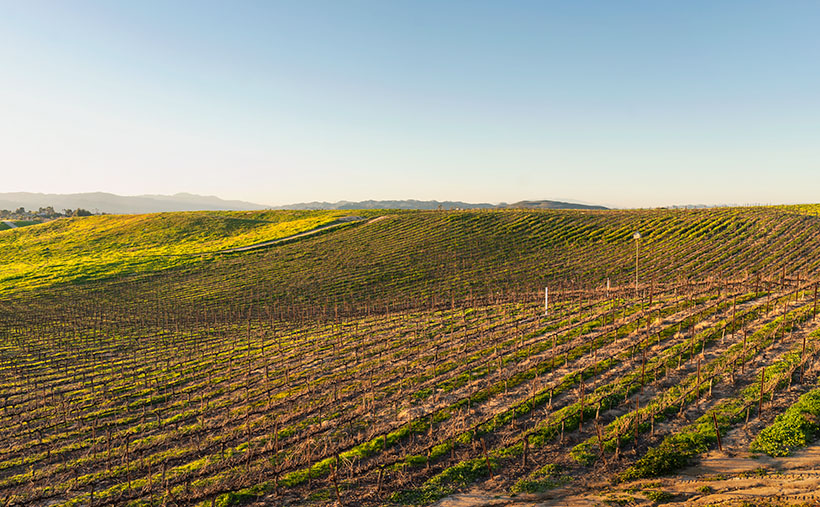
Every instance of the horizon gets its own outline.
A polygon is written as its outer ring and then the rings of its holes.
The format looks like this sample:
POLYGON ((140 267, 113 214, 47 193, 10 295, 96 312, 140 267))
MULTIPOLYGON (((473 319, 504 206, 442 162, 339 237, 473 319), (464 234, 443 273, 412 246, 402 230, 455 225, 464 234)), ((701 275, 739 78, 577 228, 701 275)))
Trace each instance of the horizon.
POLYGON ((665 5, 637 1, 620 4, 590 1, 570 4, 524 1, 502 5, 486 2, 308 2, 293 4, 246 2, 237 6, 189 1, 128 3, 79 0, 68 3, 49 1, 0 4, 0 63, 8 74, 0 84, 2 190, 64 194, 100 191, 120 195, 172 195, 179 191, 276 206, 311 201, 416 200, 511 203, 541 195, 553 200, 626 208, 745 203, 793 204, 817 201, 813 192, 820 184, 820 123, 820 70, 811 64, 820 44, 813 22, 820 13, 820 5, 809 3, 726 2, 665 5))
MULTIPOLYGON (((499 200, 475 201, 448 198, 442 199, 421 199, 417 198, 395 199, 361 199, 357 200, 343 199, 329 201, 316 199, 307 201, 279 203, 275 204, 255 202, 212 194, 206 195, 182 191, 171 194, 119 194, 103 191, 80 192, 61 194, 42 192, 19 191, 17 192, 0 192, 0 196, 17 193, 40 195, 71 196, 81 196, 97 194, 102 194, 125 198, 141 198, 186 196, 257 205, 262 209, 276 208, 299 204, 332 204, 374 202, 437 202, 442 203, 453 202, 477 205, 485 204, 494 205, 510 205, 522 202, 560 202, 592 206, 602 206, 608 209, 617 210, 680 208, 718 208, 782 206, 816 204, 818 201, 812 201, 781 203, 765 203, 753 202, 743 203, 727 202, 711 204, 692 202, 668 203, 655 206, 635 207, 626 207, 614 206, 603 203, 590 202, 569 198, 527 198, 511 202, 499 200)), ((37 211, 29 208, 23 207, 28 211, 37 211)), ((98 211, 108 213, 103 210, 98 211)))

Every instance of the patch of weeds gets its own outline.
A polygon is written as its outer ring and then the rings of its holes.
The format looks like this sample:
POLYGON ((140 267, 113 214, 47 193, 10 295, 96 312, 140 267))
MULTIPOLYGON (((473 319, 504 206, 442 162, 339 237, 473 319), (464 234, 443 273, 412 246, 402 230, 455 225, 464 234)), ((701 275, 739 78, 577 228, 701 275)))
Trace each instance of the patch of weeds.
POLYGON ((711 493, 713 491, 711 487, 707 485, 704 485, 699 488, 698 489, 699 492, 705 494, 711 493))
POLYGON ((217 507, 227 507, 235 505, 240 505, 255 500, 257 496, 249 493, 233 492, 229 492, 214 501, 213 505, 217 507))
POLYGON ((330 501, 332 497, 330 489, 326 488, 322 488, 314 491, 307 497, 311 501, 321 501, 325 502, 330 501))
POLYGON ((717 474, 713 476, 708 476, 700 477, 701 480, 706 481, 722 481, 727 479, 727 476, 724 474, 717 474))
POLYGON ((755 469, 750 471, 741 472, 738 476, 742 478, 750 478, 757 477, 761 478, 766 477, 770 474, 769 470, 763 467, 759 467, 755 469))
POLYGON ((772 424, 760 431, 750 445, 750 450, 762 452, 772 456, 787 456, 792 450, 805 446, 820 434, 820 387, 804 394, 790 407, 784 412, 778 415, 772 424))
POLYGON ((413 394, 413 396, 417 401, 421 401, 427 398, 433 393, 433 389, 431 387, 427 387, 429 388, 420 389, 413 394))
POLYGON ((618 507, 622 507, 635 504, 635 500, 632 497, 618 496, 611 494, 602 499, 602 502, 607 505, 618 507))
POLYGON ((514 493, 540 493, 548 491, 567 484, 573 479, 570 476, 563 474, 560 466, 555 464, 548 464, 515 483, 510 490, 514 493))
MULTIPOLYGON (((405 490, 394 493, 391 497, 391 501, 402 504, 426 504, 431 503, 450 494, 459 488, 471 484, 481 477, 488 476, 488 471, 485 458, 477 458, 463 461, 446 469, 426 482, 419 489, 405 490)), ((498 469, 498 462, 491 457, 490 464, 494 469, 498 469)))
POLYGON ((647 497, 650 500, 656 503, 665 503, 670 501, 676 496, 668 492, 654 489, 642 491, 643 495, 647 497))

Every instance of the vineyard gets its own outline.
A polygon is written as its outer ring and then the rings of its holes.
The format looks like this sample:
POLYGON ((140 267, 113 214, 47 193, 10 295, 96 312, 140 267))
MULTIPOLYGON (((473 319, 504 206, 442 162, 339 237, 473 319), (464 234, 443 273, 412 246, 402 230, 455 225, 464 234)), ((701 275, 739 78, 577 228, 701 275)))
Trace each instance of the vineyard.
MULTIPOLYGON (((714 481, 688 489, 667 480, 708 456, 753 456, 758 471, 805 448, 820 431, 818 282, 820 278, 820 206, 692 210, 356 212, 356 221, 345 221, 348 212, 191 213, 76 218, 0 232, 4 273, 0 278, 0 501, 7 505, 428 505, 469 490, 504 496, 512 503, 581 496, 593 502, 743 502, 745 497, 731 493, 730 470, 716 471, 714 481), (276 239, 284 241, 246 252, 229 249, 276 239)), ((780 494, 783 502, 813 499, 798 489, 780 494)))

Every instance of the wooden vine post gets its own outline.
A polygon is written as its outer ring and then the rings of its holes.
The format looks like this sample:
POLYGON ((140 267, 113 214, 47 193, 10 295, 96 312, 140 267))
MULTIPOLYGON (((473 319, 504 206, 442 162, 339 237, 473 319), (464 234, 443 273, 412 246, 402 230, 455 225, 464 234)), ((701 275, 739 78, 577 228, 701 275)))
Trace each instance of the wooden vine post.
POLYGON ((337 501, 340 506, 344 506, 341 496, 337 478, 338 470, 338 454, 336 458, 337 463, 333 470, 331 475, 337 499, 337 501))
POLYGON ((583 428, 583 424, 585 403, 583 375, 583 369, 580 374, 580 413, 578 431, 582 432, 583 428))
MULTIPOLYGON (((802 383, 803 381, 805 369, 805 362, 806 342, 807 338, 805 333, 804 332, 803 336, 801 356, 801 371, 800 382, 802 383)), ((815 300, 815 304, 816 306, 816 302, 815 300)))
POLYGON ((606 460, 603 442, 602 432, 600 426, 596 419, 596 426, 597 440, 599 448, 601 458, 605 466, 607 466, 607 462, 606 460))
POLYGON ((716 417, 716 413, 712 412, 712 417, 715 429, 717 441, 718 448, 721 452, 722 450, 722 445, 720 431, 716 417))
POLYGON ((633 423, 634 429, 633 427, 634 435, 633 434, 634 441, 634 446, 635 452, 637 455, 638 443, 639 417, 640 413, 639 412, 639 400, 636 396, 635 403, 635 414, 633 423))
POLYGON ((645 374, 646 354, 646 350, 645 347, 642 351, 641 373, 641 391, 642 391, 645 384, 645 374))
POLYGON ((485 440, 481 439, 482 452, 484 456, 486 465, 490 476, 492 479, 493 475, 493 471, 486 448, 485 440))

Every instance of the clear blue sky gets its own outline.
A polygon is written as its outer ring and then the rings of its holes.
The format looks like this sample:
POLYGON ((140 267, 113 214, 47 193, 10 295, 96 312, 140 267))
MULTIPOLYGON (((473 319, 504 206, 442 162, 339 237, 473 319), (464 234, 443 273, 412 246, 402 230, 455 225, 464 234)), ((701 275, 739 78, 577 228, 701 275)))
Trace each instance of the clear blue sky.
POLYGON ((820 2, 668 1, 323 1, 74 1, 0 0, 0 191, 82 192, 105 191, 124 194, 192 192, 272 204, 312 200, 423 199, 510 202, 522 199, 555 198, 633 207, 689 203, 820 202, 820 2))

